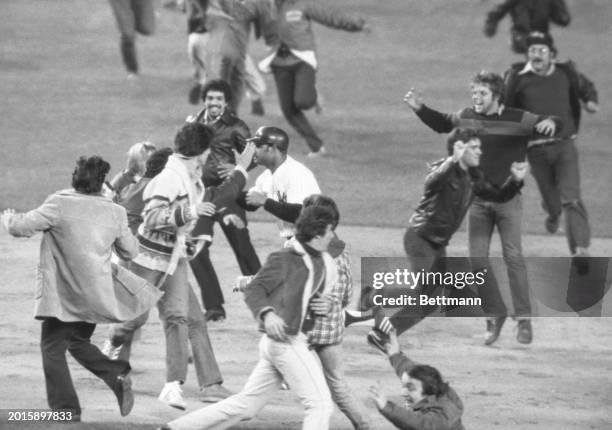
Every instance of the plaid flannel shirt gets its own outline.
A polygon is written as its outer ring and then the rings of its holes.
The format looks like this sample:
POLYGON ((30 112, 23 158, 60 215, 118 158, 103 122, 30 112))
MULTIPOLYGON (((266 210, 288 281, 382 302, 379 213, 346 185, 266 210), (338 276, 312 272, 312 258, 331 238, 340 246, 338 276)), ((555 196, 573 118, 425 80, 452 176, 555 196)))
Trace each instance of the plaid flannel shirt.
POLYGON ((332 289, 331 294, 333 298, 332 309, 326 316, 317 316, 314 321, 314 326, 312 330, 308 332, 308 343, 311 345, 328 345, 337 344, 341 342, 343 338, 344 328, 344 309, 351 301, 353 289, 351 266, 350 257, 348 252, 345 248, 343 252, 334 259, 338 269, 338 280, 332 289))

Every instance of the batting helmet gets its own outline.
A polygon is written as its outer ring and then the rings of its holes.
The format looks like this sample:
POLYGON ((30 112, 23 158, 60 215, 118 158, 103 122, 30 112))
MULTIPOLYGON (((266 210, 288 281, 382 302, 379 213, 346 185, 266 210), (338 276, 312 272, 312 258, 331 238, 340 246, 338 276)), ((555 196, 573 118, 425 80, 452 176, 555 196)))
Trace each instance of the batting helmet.
POLYGON ((256 146, 260 146, 267 145, 273 146, 279 149, 280 151, 285 152, 287 151, 289 143, 289 138, 285 131, 279 128, 271 126, 262 126, 257 130, 253 138, 248 139, 248 141, 254 142, 256 146))

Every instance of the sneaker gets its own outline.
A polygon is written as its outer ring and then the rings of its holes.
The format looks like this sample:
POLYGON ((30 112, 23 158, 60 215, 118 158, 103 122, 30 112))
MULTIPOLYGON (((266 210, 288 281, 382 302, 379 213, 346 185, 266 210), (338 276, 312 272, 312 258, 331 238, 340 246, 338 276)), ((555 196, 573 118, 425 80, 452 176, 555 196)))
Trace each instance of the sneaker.
POLYGON ((318 151, 314 152, 314 151, 309 152, 307 155, 307 157, 312 158, 316 157, 325 156, 327 153, 326 148, 323 146, 321 146, 318 151))
POLYGON ((518 319, 517 329, 518 327, 517 338, 516 336, 518 342, 524 344, 530 344, 533 339, 533 333, 532 329, 531 320, 527 319, 518 319))
POLYGON ((211 321, 220 322, 226 319, 226 315, 225 311, 223 307, 219 307, 221 308, 214 308, 210 309, 205 312, 205 317, 206 321, 211 321))
POLYGON ((119 375, 116 380, 115 384, 115 388, 113 390, 117 398, 120 410, 121 416, 127 416, 131 411, 133 407, 134 403, 134 398, 132 390, 132 382, 128 373, 124 375, 119 375))
POLYGON ((367 336, 367 340, 368 344, 375 348, 384 355, 387 356, 387 346, 388 340, 387 336, 383 333, 376 329, 372 329, 367 336))
POLYGON ((193 105, 197 105, 199 103, 201 95, 201 84, 197 83, 193 85, 189 91, 188 95, 188 99, 189 103, 193 105))
POLYGON ((114 346, 111 340, 107 339, 104 343, 103 347, 101 351, 102 353, 112 360, 118 360, 121 351, 123 347, 123 344, 116 346, 114 346))
POLYGON ((200 398, 201 401, 207 403, 214 403, 225 399, 234 394, 228 390, 220 384, 215 384, 202 389, 202 395, 200 398))
POLYGON ((172 407, 182 410, 186 410, 186 403, 182 396, 182 391, 179 381, 172 381, 165 384, 158 398, 162 402, 163 402, 172 407))
POLYGON ((259 116, 263 116, 265 115, 265 111, 264 106, 262 100, 259 98, 252 101, 251 109, 251 113, 254 115, 259 116))
POLYGON ((559 216, 555 217, 549 215, 546 219, 545 222, 545 227, 547 232, 551 234, 553 234, 557 232, 559 228, 559 220, 560 220, 559 216))
POLYGON ((506 318, 505 316, 497 317, 487 318, 486 322, 487 326, 487 331, 484 344, 488 346, 491 345, 497 341, 499 337, 506 318))
POLYGON ((363 312, 357 311, 345 310, 344 315, 344 326, 347 327, 353 324, 371 320, 375 317, 371 309, 363 312))

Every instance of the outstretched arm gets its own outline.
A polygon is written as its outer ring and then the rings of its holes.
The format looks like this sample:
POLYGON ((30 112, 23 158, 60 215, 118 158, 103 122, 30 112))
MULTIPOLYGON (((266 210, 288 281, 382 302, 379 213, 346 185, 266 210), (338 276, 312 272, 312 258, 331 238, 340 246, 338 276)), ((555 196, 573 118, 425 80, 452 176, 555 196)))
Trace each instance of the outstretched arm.
POLYGON ((310 1, 304 11, 307 17, 308 18, 321 24, 331 28, 354 32, 361 31, 369 29, 364 19, 360 17, 356 17, 346 14, 338 9, 329 6, 328 2, 310 1))

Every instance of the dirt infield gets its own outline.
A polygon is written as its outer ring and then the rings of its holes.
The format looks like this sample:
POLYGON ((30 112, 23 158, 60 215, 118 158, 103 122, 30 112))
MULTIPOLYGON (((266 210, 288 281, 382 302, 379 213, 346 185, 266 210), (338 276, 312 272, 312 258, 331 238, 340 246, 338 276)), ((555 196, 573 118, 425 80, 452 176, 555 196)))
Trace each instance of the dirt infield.
MULTIPOLYGON (((465 404, 464 422, 467 429, 609 429, 612 421, 609 402, 612 397, 612 318, 538 318, 534 323, 535 340, 531 346, 518 345, 512 322, 507 323, 499 342, 492 348, 482 347, 483 321, 475 318, 431 318, 400 339, 404 350, 418 361, 436 365, 460 394, 465 404)), ((39 347, 40 324, 32 319, 32 296, 39 238, 13 240, 4 231, 0 236, 0 266, 3 270, 0 335, 2 346, 0 354, 0 404, 3 409, 43 409, 47 407, 39 347)), ((179 416, 180 412, 163 405, 156 398, 164 382, 164 344, 161 325, 154 315, 144 330, 142 339, 135 347, 132 361, 136 400, 133 413, 121 419, 114 397, 104 384, 70 359, 72 374, 83 408, 82 423, 77 425, 12 423, 0 421, 1 429, 57 428, 84 429, 148 429, 179 416)), ((228 318, 225 322, 210 324, 209 330, 226 385, 231 390, 239 390, 255 363, 259 335, 240 295, 229 292, 229 286, 238 269, 222 234, 218 234, 211 253, 226 294, 228 318)), ((366 400, 367 387, 378 382, 390 396, 398 393, 399 385, 384 357, 372 350, 365 342, 366 326, 348 329, 344 345, 348 380, 378 429, 393 429, 366 400)), ((359 256, 401 256, 401 230, 353 227, 341 227, 339 233, 350 245, 355 268, 355 279, 359 281, 359 256)), ((281 391, 257 418, 236 427, 242 429, 299 429, 302 413, 299 403, 290 391, 281 391)), ((565 255, 565 245, 563 236, 530 236, 525 239, 526 256, 565 255)), ((274 224, 253 222, 250 227, 256 249, 262 258, 279 245, 274 224)), ((191 371, 183 390, 190 410, 201 407, 194 375, 191 371)), ((595 255, 612 255, 612 240, 595 240, 592 249, 595 255)), ((449 248, 449 255, 465 255, 465 237, 459 234, 449 248)), ((332 429, 351 429, 350 422, 337 410, 332 417, 332 429)), ((94 335, 94 343, 101 345, 107 329, 100 325, 94 335)), ((493 244, 494 253, 500 247, 493 244)))

